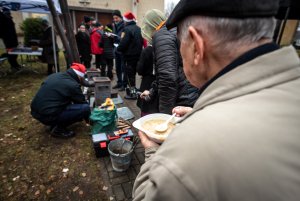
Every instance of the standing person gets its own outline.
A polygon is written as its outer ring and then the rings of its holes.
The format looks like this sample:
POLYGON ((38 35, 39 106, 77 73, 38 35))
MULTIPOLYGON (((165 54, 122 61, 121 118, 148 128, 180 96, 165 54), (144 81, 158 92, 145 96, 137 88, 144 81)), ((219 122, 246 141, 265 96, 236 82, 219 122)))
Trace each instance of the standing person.
POLYGON ((86 29, 86 32, 89 36, 91 32, 92 31, 92 27, 91 24, 92 26, 92 21, 90 17, 88 16, 84 16, 84 18, 82 24, 84 24, 86 29))
MULTIPOLYGON (((152 86, 152 84, 155 80, 154 66, 153 61, 153 48, 151 44, 149 45, 143 49, 139 60, 137 64, 137 72, 142 78, 141 84, 139 90, 140 91, 150 90, 152 86)), ((141 116, 145 116, 145 115, 158 112, 158 98, 153 96, 150 97, 152 98, 144 98, 138 97, 137 104, 137 105, 141 110, 141 116)))
POLYGON ((112 34, 112 26, 113 25, 109 24, 105 26, 104 34, 102 34, 102 39, 100 43, 100 47, 103 48, 103 55, 102 60, 103 58, 103 63, 101 71, 101 76, 106 76, 110 78, 112 81, 113 77, 113 73, 112 72, 113 66, 114 52, 113 54, 114 46, 114 40, 112 34))
MULTIPOLYGON (((126 79, 124 79, 124 69, 125 69, 124 65, 124 61, 121 53, 117 51, 117 49, 116 47, 114 52, 115 54, 115 62, 117 78, 117 84, 111 88, 115 89, 120 88, 120 91, 124 91, 125 90, 124 86, 128 85, 126 79)), ((116 36, 114 38, 114 43, 115 45, 119 45, 121 39, 121 35, 124 30, 124 24, 123 17, 120 11, 118 10, 114 10, 112 16, 113 14, 113 32, 116 36)))
POLYGON ((83 63, 87 69, 89 69, 91 64, 91 43, 89 35, 86 32, 86 30, 85 25, 80 25, 79 30, 75 37, 76 37, 76 40, 78 49, 80 56, 81 63, 83 63))
POLYGON ((165 21, 165 15, 160 10, 152 9, 146 13, 142 25, 142 34, 149 42, 153 44, 154 58, 156 77, 156 81, 152 84, 152 88, 150 91, 146 90, 141 94, 141 98, 148 97, 158 97, 158 104, 159 112, 162 113, 171 114, 174 107, 179 105, 184 106, 192 107, 199 96, 199 90, 195 87, 191 85, 184 75, 182 61, 179 48, 180 45, 176 36, 177 29, 166 30, 165 21))
MULTIPOLYGON (((135 78, 136 74, 136 66, 140 56, 142 49, 143 44, 143 40, 140 27, 137 26, 135 21, 136 19, 134 15, 130 12, 126 12, 128 13, 125 13, 123 19, 125 22, 125 27, 121 37, 121 41, 117 49, 117 51, 121 52, 123 54, 125 65, 125 78, 123 78, 128 80, 128 84, 130 88, 130 91, 136 88, 136 82, 135 78)), ((127 99, 136 99, 136 94, 128 94, 124 97, 127 99)))
POLYGON ((80 86, 84 79, 84 75, 87 69, 81 64, 73 63, 70 69, 63 73, 58 73, 50 75, 42 84, 40 88, 35 96, 32 101, 31 106, 31 113, 33 117, 42 123, 46 125, 50 126, 51 134, 54 137, 67 138, 72 137, 76 134, 73 131, 67 130, 67 127, 72 124, 84 120, 88 120, 90 113, 90 109, 89 105, 86 101, 80 86))
POLYGON ((100 66, 103 65, 102 62, 103 47, 102 49, 99 45, 99 44, 101 41, 102 40, 101 25, 98 21, 95 25, 93 25, 92 31, 90 36, 91 44, 91 53, 95 55, 96 67, 96 68, 100 69, 100 66))
POLYGON ((52 27, 50 26, 48 21, 44 19, 43 21, 42 19, 42 26, 44 31, 41 39, 39 44, 43 49, 42 53, 42 57, 48 65, 48 69, 47 74, 49 75, 53 73, 53 69, 55 69, 55 61, 54 54, 56 54, 57 68, 57 72, 61 71, 60 70, 59 65, 58 51, 58 46, 56 42, 56 36, 54 36, 55 42, 54 40, 56 52, 54 52, 52 37, 52 27))
POLYGON ((141 141, 145 148, 146 161, 136 179, 133 190, 134 200, 165 200, 180 201, 184 200, 243 201, 254 201, 279 200, 298 201, 300 196, 300 143, 299 139, 300 99, 299 93, 300 83, 300 62, 296 50, 291 46, 281 48, 272 41, 275 24, 274 16, 277 12, 279 5, 279 0, 257 0, 253 1, 243 0, 236 1, 220 0, 181 0, 177 5, 168 19, 167 24, 168 29, 178 26, 178 36, 181 42, 181 52, 183 59, 185 73, 189 81, 202 92, 192 111, 185 116, 169 135, 165 142, 160 146, 139 131, 141 141))
MULTIPOLYGON (((16 32, 15 25, 10 14, 10 11, 7 9, 3 8, 2 12, 1 10, 0 13, 0 22, 1 26, 0 37, 1 38, 3 39, 3 42, 6 48, 6 51, 9 52, 14 48, 16 48, 18 45, 18 40, 16 32)), ((18 64, 17 59, 18 55, 12 55, 8 54, 7 53, 8 61, 10 64, 12 72, 16 72, 16 71, 20 70, 21 66, 18 64)))

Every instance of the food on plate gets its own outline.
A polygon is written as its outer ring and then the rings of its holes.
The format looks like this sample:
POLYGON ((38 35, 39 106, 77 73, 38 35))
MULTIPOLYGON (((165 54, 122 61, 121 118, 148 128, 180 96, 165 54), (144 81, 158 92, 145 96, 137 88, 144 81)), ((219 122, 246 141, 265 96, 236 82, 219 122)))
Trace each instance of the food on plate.
POLYGON ((145 130, 152 133, 159 135, 166 135, 170 133, 175 126, 173 123, 168 123, 168 129, 166 131, 162 132, 157 132, 155 129, 156 126, 161 124, 165 123, 166 120, 164 119, 153 119, 145 121, 142 125, 143 130, 145 130))

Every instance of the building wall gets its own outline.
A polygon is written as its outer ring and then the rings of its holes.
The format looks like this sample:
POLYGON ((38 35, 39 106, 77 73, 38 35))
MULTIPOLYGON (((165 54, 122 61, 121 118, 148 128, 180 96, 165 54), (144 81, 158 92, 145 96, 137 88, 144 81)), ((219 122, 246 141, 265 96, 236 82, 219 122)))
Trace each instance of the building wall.
POLYGON ((147 11, 155 8, 164 11, 164 0, 139 0, 139 3, 137 3, 137 0, 84 0, 68 0, 68 5, 71 7, 79 7, 84 10, 87 11, 91 10, 98 9, 105 11, 106 10, 111 13, 112 10, 116 10, 116 9, 120 10, 122 14, 123 14, 128 11, 132 11, 136 16, 139 24, 141 23, 144 16, 147 11), (91 3, 84 3, 82 2, 87 1, 91 3), (83 3, 78 3, 81 2, 83 3))
POLYGON ((163 13, 164 11, 164 0, 142 0, 138 1, 140 2, 137 6, 137 12, 138 24, 141 24, 146 12, 149 10, 153 9, 157 9, 162 11, 163 13))

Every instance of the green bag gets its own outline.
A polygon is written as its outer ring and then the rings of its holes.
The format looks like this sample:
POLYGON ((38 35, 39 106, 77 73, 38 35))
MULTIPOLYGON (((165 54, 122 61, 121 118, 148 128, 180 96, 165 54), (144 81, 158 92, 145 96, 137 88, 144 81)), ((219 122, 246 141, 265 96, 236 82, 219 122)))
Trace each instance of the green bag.
POLYGON ((103 132, 109 132, 114 131, 116 127, 117 113, 116 107, 115 106, 113 110, 104 110, 96 108, 93 110, 90 116, 90 119, 92 123, 92 134, 95 134, 103 132))

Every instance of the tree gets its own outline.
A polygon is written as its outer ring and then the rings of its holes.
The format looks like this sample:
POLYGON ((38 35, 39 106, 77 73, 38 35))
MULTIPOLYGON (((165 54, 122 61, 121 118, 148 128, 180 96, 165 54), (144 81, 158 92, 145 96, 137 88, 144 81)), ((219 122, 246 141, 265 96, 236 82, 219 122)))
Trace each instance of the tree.
POLYGON ((20 26, 21 30, 24 32, 24 46, 30 47, 30 42, 32 39, 39 40, 40 40, 43 34, 42 22, 42 18, 27 18, 27 19, 23 21, 23 22, 20 26))

